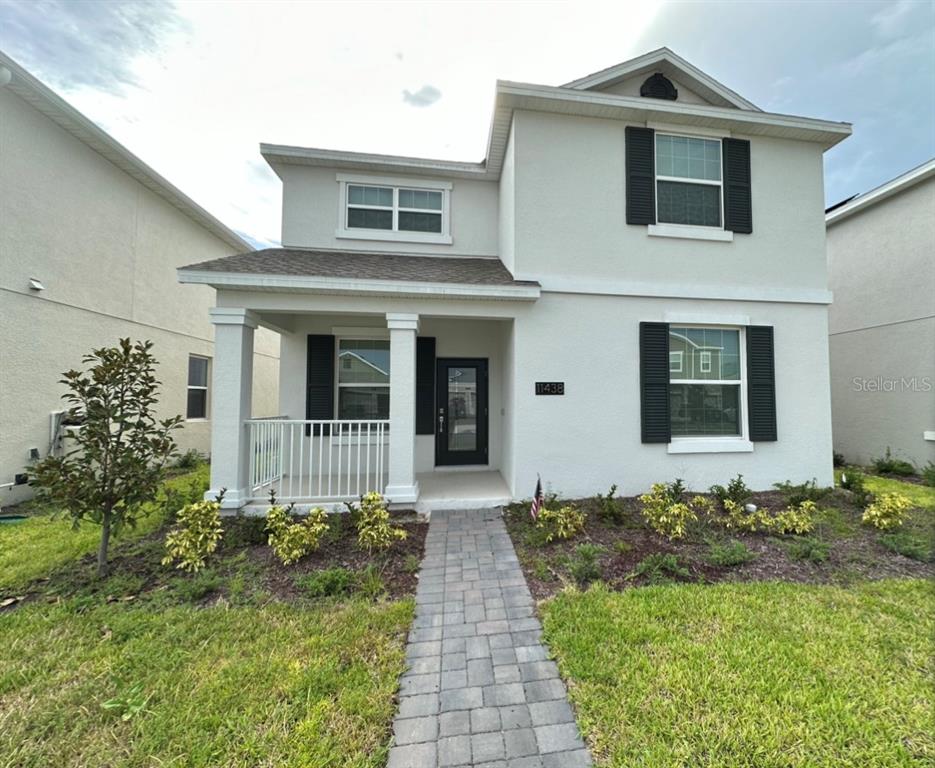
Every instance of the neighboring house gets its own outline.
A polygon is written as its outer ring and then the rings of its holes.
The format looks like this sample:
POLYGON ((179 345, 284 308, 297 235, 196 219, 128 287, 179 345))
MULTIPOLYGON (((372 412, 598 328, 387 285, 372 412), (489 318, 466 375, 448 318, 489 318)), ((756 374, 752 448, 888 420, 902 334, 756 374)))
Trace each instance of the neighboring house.
POLYGON ((823 152, 851 134, 849 124, 766 113, 665 48, 562 86, 499 82, 485 160, 469 163, 262 144, 261 152, 283 182, 282 247, 207 261, 178 270, 181 282, 217 288, 215 386, 225 406, 214 423, 212 488, 227 487, 230 507, 261 500, 270 487, 296 501, 341 499, 375 487, 394 501, 428 509, 529 497, 540 474, 546 487, 570 497, 592 494, 616 483, 628 495, 679 477, 698 490, 742 472, 751 487, 768 488, 776 481, 833 481, 827 331, 829 301, 824 239, 823 152), (280 401, 285 421, 250 421, 250 359, 254 329, 265 324, 282 332, 280 401), (349 378, 336 362, 350 349, 371 362, 388 359, 389 391, 349 378))
MULTIPOLYGON (((160 415, 186 415, 185 427, 176 434, 180 448, 208 453, 215 398, 209 380, 214 355, 213 328, 206 316, 215 299, 210 288, 178 286, 174 269, 206 254, 217 258, 249 249, 244 241, 9 58, 0 53, 0 78, 10 81, 0 88, 0 323, 0 486, 16 482, 31 459, 61 448, 62 372, 82 365, 82 357, 93 348, 114 345, 120 337, 152 340, 162 387, 160 415)), ((256 339, 254 413, 270 417, 278 412, 279 343, 276 334, 265 332, 256 339)), ((0 504, 11 504, 28 496, 28 487, 0 488, 0 504)))
POLYGON ((890 448, 894 455, 922 467, 935 459, 935 158, 877 188, 829 209, 826 215, 828 261, 834 300, 830 313, 830 341, 834 449, 851 462, 866 464, 890 448))

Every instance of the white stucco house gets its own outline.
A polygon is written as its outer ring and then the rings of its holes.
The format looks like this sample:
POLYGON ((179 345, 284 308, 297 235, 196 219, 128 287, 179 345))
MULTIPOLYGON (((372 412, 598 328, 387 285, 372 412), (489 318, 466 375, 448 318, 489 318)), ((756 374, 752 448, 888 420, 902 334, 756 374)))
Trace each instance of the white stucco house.
MULTIPOLYGON (((208 287, 192 288, 178 285, 175 268, 202 257, 218 258, 250 249, 246 242, 10 58, 0 52, 0 380, 0 506, 26 499, 31 491, 25 483, 31 461, 63 447, 61 372, 82 366, 82 357, 94 348, 114 345, 120 337, 152 340, 161 378, 161 416, 180 414, 187 418, 177 437, 180 448, 208 454, 215 397, 209 379, 215 347, 207 310, 214 304, 214 292, 208 287)), ((279 335, 265 330, 257 335, 253 377, 255 415, 275 415, 278 411, 279 335)))
POLYGON ((540 474, 545 485, 570 498, 606 490, 614 482, 628 495, 679 476, 698 489, 740 473, 757 489, 782 480, 832 482, 832 452, 827 329, 829 294, 824 242, 823 153, 851 133, 849 124, 767 113, 665 48, 558 87, 499 81, 484 161, 459 162, 263 144, 260 152, 283 181, 282 247, 205 261, 178 270, 182 283, 212 286, 217 290, 215 391, 212 492, 225 486, 230 507, 261 501, 268 489, 298 502, 339 500, 373 488, 422 510, 530 497, 540 474), (255 330, 264 326, 282 333, 279 420, 251 420, 251 366, 255 330), (351 352, 371 365, 367 371, 346 361, 351 352))
POLYGON ((935 158, 876 188, 830 208, 826 213, 828 261, 834 300, 830 313, 830 349, 834 447, 849 462, 867 464, 890 448, 893 455, 921 467, 935 461, 935 158))

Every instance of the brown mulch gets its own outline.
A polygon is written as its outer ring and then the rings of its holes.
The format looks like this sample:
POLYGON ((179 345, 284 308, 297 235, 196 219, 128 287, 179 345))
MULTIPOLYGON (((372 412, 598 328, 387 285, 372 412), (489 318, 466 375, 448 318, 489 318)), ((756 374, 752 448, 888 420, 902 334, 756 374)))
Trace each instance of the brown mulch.
MULTIPOLYGON (((690 575, 672 580, 704 583, 775 580, 804 583, 840 583, 857 579, 910 578, 935 578, 935 563, 920 562, 894 553, 879 543, 879 532, 860 525, 860 511, 848 492, 838 490, 818 503, 822 507, 832 507, 839 511, 838 523, 846 529, 839 532, 830 521, 809 534, 830 544, 828 559, 820 563, 792 558, 787 551, 794 538, 728 531, 709 525, 696 525, 685 539, 670 541, 647 527, 639 514, 640 504, 635 497, 619 499, 623 513, 619 522, 606 521, 599 516, 599 506, 593 498, 570 501, 587 513, 583 534, 569 540, 537 545, 528 540, 532 527, 527 504, 511 506, 505 513, 505 519, 531 591, 537 600, 552 596, 573 581, 567 563, 581 543, 591 543, 604 547, 599 559, 602 581, 616 591, 647 584, 647 578, 633 574, 636 566, 648 556, 656 553, 674 555, 690 575), (712 565, 708 560, 710 541, 726 542, 731 539, 741 541, 756 557, 750 562, 729 567, 712 565)), ((781 493, 773 491, 754 494, 750 501, 762 508, 777 512, 787 506, 781 493)))

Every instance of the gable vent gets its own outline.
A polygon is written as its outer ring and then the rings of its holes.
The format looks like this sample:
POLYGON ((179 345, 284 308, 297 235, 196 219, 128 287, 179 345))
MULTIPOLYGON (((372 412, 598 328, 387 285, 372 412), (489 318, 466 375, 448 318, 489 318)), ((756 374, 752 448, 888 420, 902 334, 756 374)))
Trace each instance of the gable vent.
POLYGON ((660 73, 655 73, 644 81, 640 89, 640 96, 645 97, 669 100, 676 100, 678 95, 678 91, 670 80, 660 73))

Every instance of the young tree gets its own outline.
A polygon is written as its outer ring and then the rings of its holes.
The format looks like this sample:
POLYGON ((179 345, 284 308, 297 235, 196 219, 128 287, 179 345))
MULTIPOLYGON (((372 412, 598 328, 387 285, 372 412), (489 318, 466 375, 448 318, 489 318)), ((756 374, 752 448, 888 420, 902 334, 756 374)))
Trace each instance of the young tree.
POLYGON ((106 574, 109 539, 125 525, 133 526, 144 504, 154 499, 161 483, 166 462, 178 453, 171 433, 182 425, 180 416, 158 421, 154 413, 160 383, 155 376, 156 361, 151 353, 152 341, 133 343, 128 339, 121 339, 117 347, 97 349, 83 358, 87 371, 68 371, 61 380, 70 390, 61 397, 69 404, 69 413, 83 421, 75 437, 76 447, 64 456, 48 456, 34 467, 31 484, 38 487, 41 497, 68 511, 76 528, 83 519, 102 525, 98 556, 98 574, 106 574))

